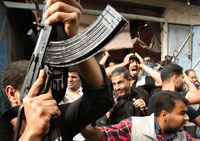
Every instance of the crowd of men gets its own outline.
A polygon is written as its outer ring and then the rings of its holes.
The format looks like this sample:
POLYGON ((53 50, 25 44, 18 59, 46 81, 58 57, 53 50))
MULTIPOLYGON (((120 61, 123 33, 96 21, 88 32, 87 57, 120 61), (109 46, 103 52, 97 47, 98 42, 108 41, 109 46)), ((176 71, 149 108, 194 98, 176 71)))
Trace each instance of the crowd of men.
MULTIPOLYGON (((134 140, 138 141, 143 140, 175 141, 198 140, 193 138, 199 137, 200 115, 198 111, 199 107, 200 99, 199 81, 194 70, 188 70, 184 73, 182 67, 176 64, 170 63, 164 66, 160 72, 157 71, 145 64, 144 60, 139 54, 135 53, 127 54, 122 62, 115 62, 105 65, 109 56, 107 52, 105 56, 98 64, 94 56, 77 65, 69 68, 66 93, 62 101, 54 101, 51 89, 45 94, 40 94, 40 90, 45 80, 46 76, 45 71, 41 70, 37 79, 22 102, 24 106, 24 116, 20 130, 18 140, 22 141, 33 140, 48 140, 57 141, 62 140, 66 141, 77 140, 91 140, 95 141, 102 140, 117 140, 115 141, 134 140), (146 72, 147 75, 142 75, 142 72, 146 72)), ((21 103, 20 96, 20 92, 27 70, 29 61, 25 60, 9 63, 2 73, 1 85, 5 96, 10 101, 10 108, 0 116, 0 140, 13 141, 15 133, 17 118, 12 115, 14 109, 16 111, 21 103)), ((66 33, 70 37, 75 36, 78 32, 78 23, 82 8, 78 0, 47 0, 47 9, 44 14, 47 24, 52 24, 60 21, 64 24, 66 33)))

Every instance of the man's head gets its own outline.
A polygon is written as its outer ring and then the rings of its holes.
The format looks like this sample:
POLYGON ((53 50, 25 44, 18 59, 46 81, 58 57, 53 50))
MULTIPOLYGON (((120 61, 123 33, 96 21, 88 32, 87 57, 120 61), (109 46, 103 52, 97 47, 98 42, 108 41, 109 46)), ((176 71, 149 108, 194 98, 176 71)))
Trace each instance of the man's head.
POLYGON ((26 72, 28 68, 29 61, 25 60, 22 60, 18 61, 8 64, 6 68, 3 70, 2 75, 1 83, 4 94, 5 94, 10 102, 11 106, 15 106, 20 104, 20 91, 23 84, 25 78, 26 72))
POLYGON ((158 123, 161 128, 161 130, 163 130, 166 132, 171 132, 182 131, 184 128, 185 123, 189 120, 189 118, 187 114, 187 106, 186 106, 189 102, 181 95, 175 92, 167 91, 161 91, 162 94, 159 95, 157 100, 156 101, 155 106, 153 110, 158 123))
POLYGON ((111 79, 114 89, 119 96, 122 97, 129 97, 131 92, 130 81, 130 75, 128 71, 125 67, 121 67, 114 69, 112 73, 111 74, 111 79))
POLYGON ((129 72, 132 77, 134 77, 138 76, 138 75, 140 72, 140 62, 138 58, 136 57, 138 56, 132 55, 134 56, 130 56, 129 60, 130 60, 129 68, 129 72))
POLYGON ((80 79, 77 67, 73 66, 74 67, 70 67, 68 73, 68 80, 67 85, 70 90, 75 91, 76 91, 80 88, 81 84, 81 79, 80 79))
POLYGON ((170 63, 170 64, 165 65, 161 71, 161 77, 163 84, 170 83, 170 84, 174 84, 176 86, 174 86, 176 91, 181 91, 183 89, 184 81, 183 68, 180 66, 179 65, 170 63))
POLYGON ((185 71, 186 74, 191 82, 195 85, 198 83, 197 76, 196 77, 196 73, 193 69, 189 69, 185 71))

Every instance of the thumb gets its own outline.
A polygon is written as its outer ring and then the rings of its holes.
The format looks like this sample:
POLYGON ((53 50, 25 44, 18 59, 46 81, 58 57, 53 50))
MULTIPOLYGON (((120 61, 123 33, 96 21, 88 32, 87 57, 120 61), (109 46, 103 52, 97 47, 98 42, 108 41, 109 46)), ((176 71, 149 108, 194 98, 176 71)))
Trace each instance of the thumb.
POLYGON ((136 100, 136 98, 133 98, 133 102, 137 101, 136 100))

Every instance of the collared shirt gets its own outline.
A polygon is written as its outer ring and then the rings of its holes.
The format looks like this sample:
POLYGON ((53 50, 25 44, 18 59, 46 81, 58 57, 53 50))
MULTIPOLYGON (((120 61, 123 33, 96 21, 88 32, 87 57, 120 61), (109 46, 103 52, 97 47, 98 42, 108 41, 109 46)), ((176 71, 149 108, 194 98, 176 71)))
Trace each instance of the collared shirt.
POLYGON ((158 140, 167 141, 173 140, 174 139, 176 135, 175 132, 171 132, 165 139, 161 134, 161 129, 156 120, 155 118, 155 129, 158 140))
MULTIPOLYGON (((67 87, 65 95, 63 99, 59 104, 59 105, 62 104, 71 103, 74 101, 67 95, 70 91, 69 87, 68 89, 67 87)), ((83 88, 81 87, 77 90, 76 94, 80 95, 81 97, 83 94, 83 90, 82 92, 83 88)))
MULTIPOLYGON (((132 118, 127 118, 129 119, 122 120, 119 124, 111 125, 113 126, 103 127, 98 127, 102 132, 103 134, 102 141, 120 141, 118 140, 125 141, 130 141, 131 139, 132 120, 132 118)), ((164 137, 160 135, 160 128, 158 124, 157 125, 158 127, 155 126, 156 134, 158 141, 163 141, 164 137)), ((199 139, 196 139, 192 138, 185 130, 187 140, 190 141, 199 141, 199 139)), ((175 134, 173 133, 168 136, 170 137, 165 138, 165 141, 171 141, 175 136, 175 134)))

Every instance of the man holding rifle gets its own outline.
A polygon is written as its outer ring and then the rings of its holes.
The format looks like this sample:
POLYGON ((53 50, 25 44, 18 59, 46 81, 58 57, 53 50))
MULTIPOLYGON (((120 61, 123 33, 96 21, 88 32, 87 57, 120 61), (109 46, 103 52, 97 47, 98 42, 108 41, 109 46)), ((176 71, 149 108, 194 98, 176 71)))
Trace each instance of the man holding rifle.
MULTIPOLYGON (((40 89, 45 80, 45 74, 44 70, 41 70, 38 78, 32 86, 27 96, 23 100, 25 116, 25 120, 23 120, 22 125, 20 132, 20 136, 19 140, 21 141, 34 140, 32 141, 41 140, 72 140, 73 136, 80 132, 85 126, 94 121, 106 113, 112 106, 114 102, 112 95, 112 85, 106 76, 105 72, 99 65, 93 57, 79 64, 78 67, 82 81, 83 91, 84 95, 80 99, 73 103, 68 104, 64 104, 58 107, 57 102, 53 99, 52 94, 50 89, 46 94, 40 94, 40 89)), ((64 23, 65 30, 69 38, 77 34, 78 30, 79 17, 81 13, 82 8, 78 1, 74 0, 48 0, 47 5, 47 9, 43 16, 46 18, 46 23, 49 24, 60 22, 64 23)), ((12 108, 20 104, 20 90, 23 83, 28 65, 27 61, 19 61, 10 64, 7 66, 2 75, 2 84, 4 91, 8 98, 12 108)), ((7 140, 5 141, 13 140, 14 132, 16 123, 16 119, 12 119, 11 121, 8 121, 9 115, 9 110, 3 114, 0 119, 0 140, 7 140)))

